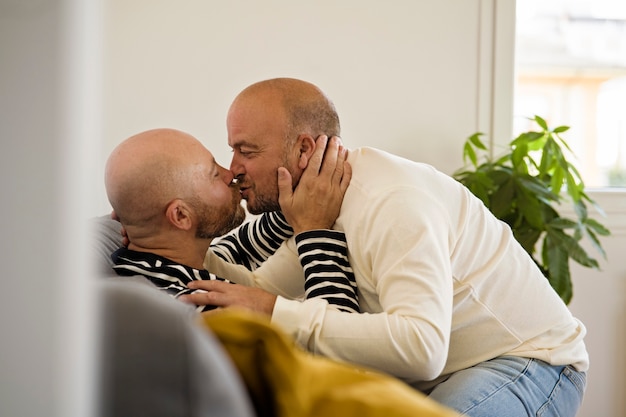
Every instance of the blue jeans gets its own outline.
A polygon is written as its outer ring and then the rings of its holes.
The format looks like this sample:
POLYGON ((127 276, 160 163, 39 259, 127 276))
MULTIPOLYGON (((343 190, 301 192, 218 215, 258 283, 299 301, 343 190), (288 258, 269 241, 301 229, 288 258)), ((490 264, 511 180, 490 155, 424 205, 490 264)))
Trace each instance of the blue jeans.
POLYGON ((574 417, 581 403, 586 384, 586 374, 576 371, 572 366, 553 366, 539 360, 509 356, 502 356, 454 373, 430 392, 429 397, 456 410, 464 415, 475 417, 525 417, 529 416, 556 417, 574 417))

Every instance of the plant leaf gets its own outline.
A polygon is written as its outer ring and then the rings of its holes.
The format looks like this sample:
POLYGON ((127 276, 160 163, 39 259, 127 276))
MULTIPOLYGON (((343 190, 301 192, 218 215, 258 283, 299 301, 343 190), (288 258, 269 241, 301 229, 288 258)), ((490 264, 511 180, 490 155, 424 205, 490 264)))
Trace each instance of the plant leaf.
POLYGON ((463 157, 465 163, 467 159, 469 159, 474 167, 478 166, 477 165, 477 156, 473 148, 469 142, 466 142, 464 146, 463 157))
POLYGON ((597 233, 602 236, 608 236, 611 234, 609 230, 604 226, 597 221, 591 218, 587 218, 584 222, 587 227, 592 229, 595 233, 597 233))
POLYGON ((475 147, 482 150, 487 150, 487 148, 484 144, 479 138, 485 134, 481 132, 477 132, 472 135, 468 138, 468 141, 475 147))
POLYGON ((572 286, 568 260, 568 252, 556 242, 551 239, 549 234, 544 241, 545 263, 547 260, 548 272, 548 280, 553 288, 566 304, 571 301, 572 293, 572 286))
POLYGON ((492 194, 491 201, 491 210, 496 217, 500 218, 505 217, 509 213, 513 211, 513 205, 515 201, 514 197, 515 193, 515 185, 512 179, 508 179, 510 180, 503 184, 492 194))
POLYGON ((541 149, 544 145, 544 141, 540 140, 544 138, 545 136, 544 132, 538 132, 530 131, 528 132, 522 133, 509 144, 510 148, 522 145, 522 144, 528 146, 532 150, 536 150, 541 149))
POLYGON ((476 133, 469 137, 464 145, 464 162, 471 161, 474 170, 459 170, 452 175, 479 198, 501 220, 510 226, 515 238, 528 253, 564 301, 568 304, 572 295, 572 286, 569 265, 569 258, 586 267, 598 268, 598 262, 590 256, 580 244, 583 238, 587 238, 598 252, 606 257, 598 236, 610 235, 609 230, 597 221, 588 218, 586 201, 604 216, 603 210, 585 193, 585 185, 577 169, 567 158, 574 153, 560 134, 569 130, 569 126, 559 126, 551 131, 544 119, 536 114, 532 119, 539 127, 541 131, 528 131, 518 135, 493 159, 493 153, 481 139, 482 133, 476 133), (561 217, 557 210, 563 201, 571 202, 577 215, 575 219, 561 217), (535 256, 538 241, 542 243, 539 262, 535 256), (480 163, 480 151, 487 151, 485 162, 480 163))
POLYGON ((579 219, 587 219, 588 214, 586 207, 586 205, 581 201, 583 200, 580 200, 574 203, 574 210, 579 219))
POLYGON ((550 183, 551 191, 555 194, 559 195, 564 182, 564 174, 562 170, 558 169, 556 170, 555 170, 552 176, 550 183))
POLYGON ((568 162, 567 165, 566 170, 570 172, 573 177, 580 185, 579 184, 579 189, 582 191, 584 188, 584 183, 580 174, 576 167, 572 164, 568 162))
POLYGON ((548 227, 546 231, 551 240, 563 247, 569 257, 578 263, 586 267, 597 269, 599 265, 596 260, 588 256, 586 252, 579 244, 576 240, 562 231, 550 228, 548 227))
POLYGON ((542 230, 544 226, 542 214, 538 200, 532 197, 525 188, 516 187, 516 194, 518 202, 517 206, 523 216, 528 222, 532 226, 537 229, 542 230))
POLYGON ((602 255, 605 260, 606 258, 606 254, 598 238, 594 232, 588 228, 585 228, 585 232, 589 239, 591 240, 592 244, 597 251, 602 255))
POLYGON ((554 163, 554 158, 551 142, 553 142, 549 140, 544 147, 541 157, 540 165, 539 163, 538 168, 538 177, 542 179, 547 178, 549 175, 551 170, 554 163))
POLYGON ((566 171, 565 176, 567 184, 567 192, 575 203, 580 201, 580 192, 579 188, 571 174, 567 172, 566 171))
POLYGON ((547 131, 548 129, 547 124, 544 119, 537 115, 536 116, 535 114, 534 119, 541 128, 547 131))
POLYGON ((495 166, 491 168, 489 172, 485 172, 485 175, 491 179, 494 188, 501 187, 504 183, 508 182, 513 175, 513 171, 509 168, 505 167, 499 167, 495 166))
POLYGON ((549 222, 549 226, 561 230, 574 228, 578 226, 578 223, 570 219, 559 217, 557 217, 549 222))
POLYGON ((489 197, 493 188, 493 183, 490 177, 481 171, 476 171, 474 172, 465 172, 461 175, 455 176, 455 178, 465 186, 489 208, 489 197))
POLYGON ((538 230, 532 228, 526 227, 518 227, 513 229, 514 235, 519 242, 529 255, 533 255, 535 251, 535 246, 537 242, 541 236, 542 232, 538 230))
POLYGON ((544 182, 541 181, 536 178, 529 175, 524 176, 517 176, 516 180, 520 186, 527 190, 537 198, 545 204, 550 204, 559 200, 559 196, 551 191, 544 182))
POLYGON ((511 160, 514 170, 521 173, 527 173, 528 169, 526 164, 524 160, 528 153, 528 146, 522 143, 516 146, 513 150, 511 156, 511 160))
POLYGON ((555 131, 555 135, 559 140, 562 146, 571 154, 573 154, 573 153, 567 142, 562 138, 560 136, 558 133, 560 133, 555 131))

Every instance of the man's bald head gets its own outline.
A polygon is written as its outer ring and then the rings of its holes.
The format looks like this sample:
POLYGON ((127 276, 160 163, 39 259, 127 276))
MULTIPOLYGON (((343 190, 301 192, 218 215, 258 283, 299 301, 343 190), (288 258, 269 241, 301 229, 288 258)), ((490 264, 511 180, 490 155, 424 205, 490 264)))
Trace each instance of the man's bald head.
POLYGON ((218 165, 210 151, 191 135, 172 129, 156 129, 140 133, 127 139, 115 148, 107 162, 105 172, 105 182, 108 199, 130 238, 129 249, 152 253, 195 268, 202 268, 204 257, 212 239, 228 232, 241 224, 245 217, 238 186, 233 183, 233 173, 218 165))
POLYGON ((158 217, 169 202, 176 198, 193 198, 193 185, 192 176, 196 160, 195 156, 201 151, 207 152, 203 145, 192 136, 174 129, 153 129, 130 137, 115 148, 107 162, 105 172, 105 186, 110 203, 123 224, 134 225, 144 225, 158 217))
POLYGON ((307 133, 316 137, 322 134, 329 136, 340 136, 340 125, 339 118, 333 103, 318 87, 311 83, 302 80, 290 78, 275 78, 254 83, 243 90, 234 100, 233 107, 239 100, 260 100, 264 103, 275 101, 283 109, 286 119, 288 139, 294 140, 301 133, 307 133))

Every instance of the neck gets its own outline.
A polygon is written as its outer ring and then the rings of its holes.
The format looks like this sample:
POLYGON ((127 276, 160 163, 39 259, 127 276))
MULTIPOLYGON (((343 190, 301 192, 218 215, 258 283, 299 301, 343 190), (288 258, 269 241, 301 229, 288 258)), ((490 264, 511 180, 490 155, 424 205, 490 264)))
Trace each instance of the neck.
POLYGON ((133 250, 140 252, 147 252, 167 258, 177 263, 197 269, 205 269, 203 265, 205 256, 209 248, 211 241, 210 239, 196 239, 183 241, 175 239, 153 239, 146 241, 148 239, 132 240, 127 248, 133 250))

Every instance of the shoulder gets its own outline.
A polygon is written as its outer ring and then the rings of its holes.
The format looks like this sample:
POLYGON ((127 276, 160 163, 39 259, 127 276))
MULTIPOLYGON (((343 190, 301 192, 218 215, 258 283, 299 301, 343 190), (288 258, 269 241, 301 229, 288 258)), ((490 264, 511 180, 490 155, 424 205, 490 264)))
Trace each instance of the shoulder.
POLYGON ((387 198, 399 198, 408 202, 414 199, 420 199, 421 201, 425 198, 435 201, 444 194, 455 194, 461 191, 462 185, 448 175, 427 164, 415 161, 374 148, 365 147, 351 150, 348 160, 352 166, 353 172, 351 183, 346 196, 346 200, 357 199, 363 204, 379 200, 383 204, 387 198))

